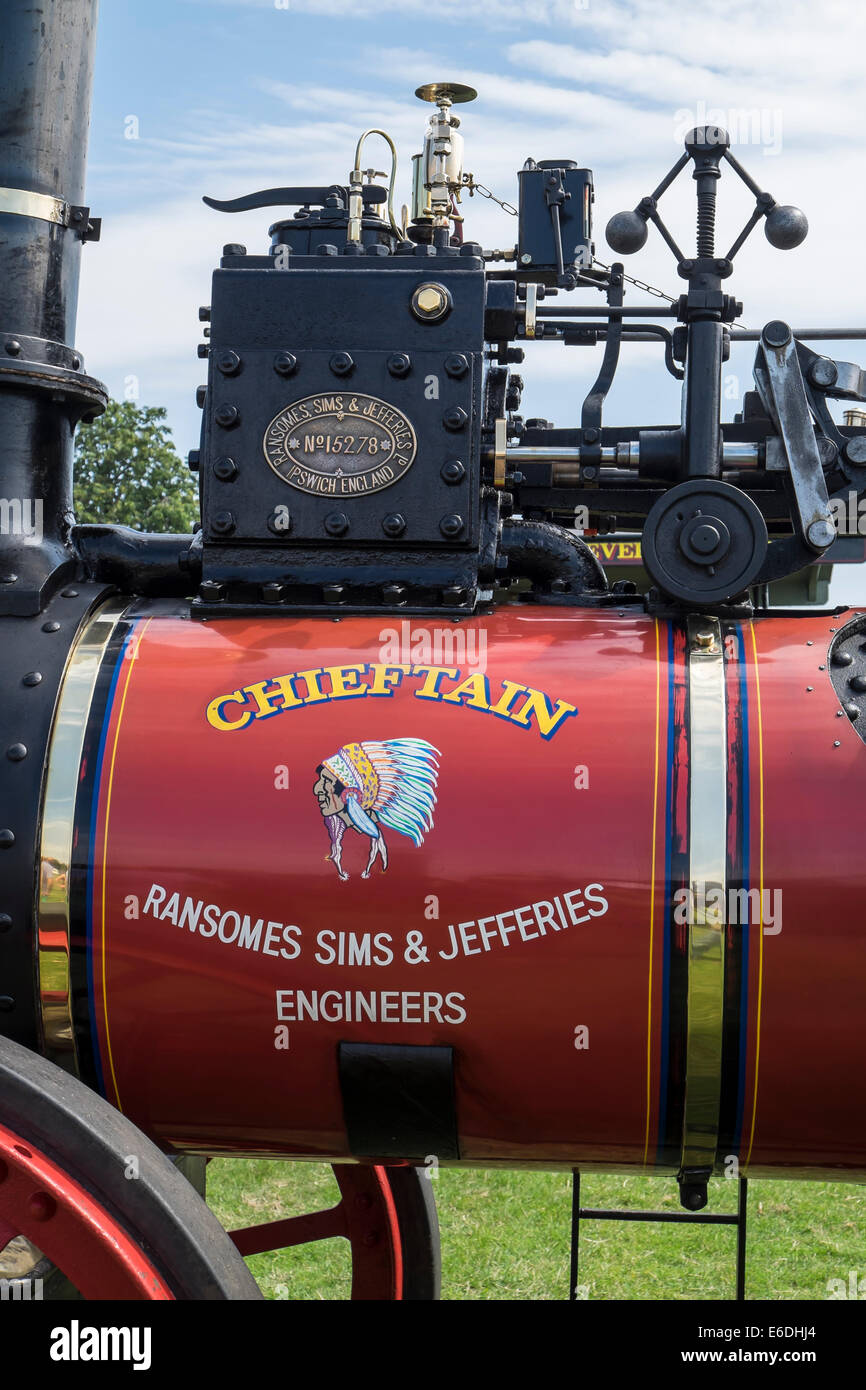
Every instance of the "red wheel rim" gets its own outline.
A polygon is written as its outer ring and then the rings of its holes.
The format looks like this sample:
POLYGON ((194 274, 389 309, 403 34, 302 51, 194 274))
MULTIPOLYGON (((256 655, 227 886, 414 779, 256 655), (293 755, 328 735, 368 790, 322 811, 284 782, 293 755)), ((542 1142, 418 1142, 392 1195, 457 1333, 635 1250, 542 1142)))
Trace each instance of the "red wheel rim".
POLYGON ((0 1124, 0 1254, 15 1236, 25 1236, 69 1279, 86 1300, 170 1300, 175 1297, 161 1275, 117 1219, 93 1196, 29 1141, 0 1124))
POLYGON ((336 1237, 343 1237, 350 1242, 352 1261, 352 1300, 401 1300, 403 1296, 403 1260, 399 1223, 385 1167, 339 1164, 332 1167, 342 1198, 335 1206, 316 1212, 266 1223, 230 1232, 231 1238, 241 1254, 246 1256, 273 1251, 336 1237))

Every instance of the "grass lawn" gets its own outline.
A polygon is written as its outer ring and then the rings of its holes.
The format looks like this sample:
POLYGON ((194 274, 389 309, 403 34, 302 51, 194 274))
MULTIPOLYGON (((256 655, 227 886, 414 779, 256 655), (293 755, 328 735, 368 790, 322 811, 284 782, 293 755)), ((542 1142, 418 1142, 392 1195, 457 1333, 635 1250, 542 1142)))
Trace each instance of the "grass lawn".
MULTIPOLYGON (((444 1169, 435 1181, 443 1251, 443 1300, 562 1300, 568 1291, 571 1182, 567 1174, 444 1169)), ((747 1298, 761 1300, 826 1299, 829 1280, 866 1275, 866 1193, 861 1185, 834 1183, 753 1181, 749 1185, 747 1298)), ((734 1293, 735 1228, 582 1222, 580 1280, 591 1300, 729 1299, 734 1293)), ((235 1228, 333 1205, 339 1196, 329 1167, 315 1164, 219 1159, 208 1165, 208 1201, 225 1226, 235 1228)), ((248 1264, 268 1299, 346 1299, 350 1283, 349 1250, 346 1241, 334 1240, 248 1259, 248 1264)), ((585 1175, 580 1196, 584 1206, 680 1210, 675 1179, 585 1175)), ((737 1195, 735 1183, 713 1180, 709 1211, 734 1211, 737 1195)))

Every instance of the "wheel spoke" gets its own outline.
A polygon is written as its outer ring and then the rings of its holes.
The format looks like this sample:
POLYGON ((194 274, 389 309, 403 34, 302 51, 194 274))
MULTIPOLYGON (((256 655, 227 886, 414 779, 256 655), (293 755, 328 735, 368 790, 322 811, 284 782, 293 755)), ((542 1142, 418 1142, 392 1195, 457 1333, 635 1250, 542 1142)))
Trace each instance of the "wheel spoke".
POLYGON ((248 1256, 296 1246, 334 1237, 347 1237, 348 1233, 344 1207, 342 1202, 329 1209, 244 1228, 228 1233, 241 1255, 248 1256))

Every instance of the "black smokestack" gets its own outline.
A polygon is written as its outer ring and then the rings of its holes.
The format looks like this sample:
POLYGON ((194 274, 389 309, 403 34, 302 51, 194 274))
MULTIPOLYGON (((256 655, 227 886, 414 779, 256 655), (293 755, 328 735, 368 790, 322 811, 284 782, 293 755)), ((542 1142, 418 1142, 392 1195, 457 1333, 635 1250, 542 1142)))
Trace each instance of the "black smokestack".
POLYGON ((38 613, 59 583, 73 572, 76 558, 68 542, 71 519, 72 436, 78 420, 100 413, 106 395, 100 384, 87 377, 73 345, 82 246, 99 230, 85 209, 84 185, 98 0, 4 0, 0 14, 0 444, 0 614, 38 613))

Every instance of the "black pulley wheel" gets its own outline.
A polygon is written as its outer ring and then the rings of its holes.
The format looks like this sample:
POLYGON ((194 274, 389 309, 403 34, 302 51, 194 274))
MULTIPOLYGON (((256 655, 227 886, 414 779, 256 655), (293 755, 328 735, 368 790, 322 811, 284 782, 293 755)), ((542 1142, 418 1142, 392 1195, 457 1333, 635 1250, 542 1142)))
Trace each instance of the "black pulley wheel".
POLYGON ((732 485, 712 479, 692 479, 675 486, 654 504, 646 519, 642 541, 643 562, 652 581, 664 593, 684 603, 699 606, 731 600, 754 583, 763 566, 768 546, 767 528, 761 512, 749 496, 732 485))

